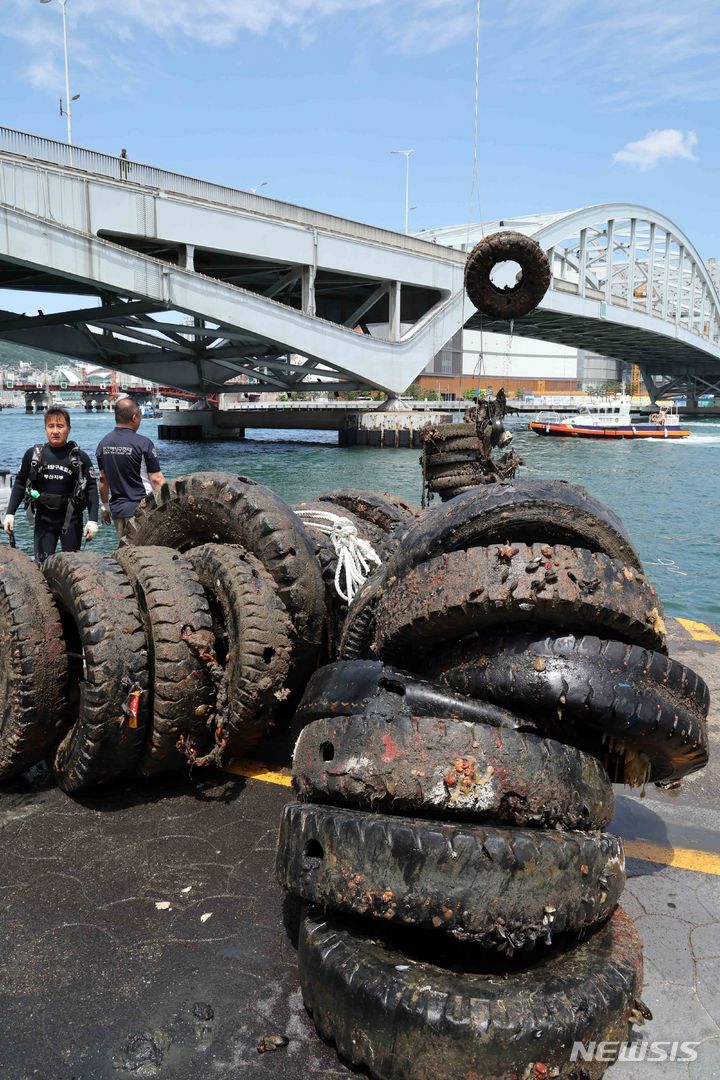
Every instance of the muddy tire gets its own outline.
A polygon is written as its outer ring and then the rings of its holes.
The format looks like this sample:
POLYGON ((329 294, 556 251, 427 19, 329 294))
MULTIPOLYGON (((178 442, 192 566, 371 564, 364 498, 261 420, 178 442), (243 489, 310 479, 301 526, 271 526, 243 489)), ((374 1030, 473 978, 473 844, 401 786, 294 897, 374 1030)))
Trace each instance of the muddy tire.
POLYGON ((367 937, 363 926, 332 915, 308 914, 300 924, 298 963, 304 1003, 322 1037, 334 1043, 340 1055, 354 1066, 365 1067, 376 1080, 457 1080, 461 1077, 506 1080, 510 1077, 559 1077, 568 1080, 599 1080, 608 1065, 604 1062, 570 1062, 573 1043, 607 1040, 617 1046, 629 1039, 634 1012, 642 987, 642 945, 631 919, 619 909, 603 927, 577 945, 534 953, 508 974, 467 972, 473 958, 465 945, 429 964, 414 942, 398 944, 383 936, 380 927, 367 937))
POLYGON ((622 840, 612 835, 448 823, 307 804, 289 804, 283 811, 278 848, 277 867, 279 884, 305 901, 351 914, 381 919, 388 923, 444 933, 491 948, 527 949, 555 933, 583 931, 607 918, 615 907, 625 882, 622 840))
POLYGON ((661 601, 645 576, 601 554, 562 546, 513 544, 484 547, 452 552, 424 563, 389 584, 378 602, 373 650, 378 656, 391 660, 413 661, 413 667, 433 648, 477 632, 514 623, 551 626, 554 632, 583 633, 594 629, 618 641, 664 650, 666 641, 661 601))
POLYGON ((483 449, 482 441, 477 437, 473 435, 465 435, 459 434, 456 436, 448 437, 441 440, 433 440, 425 443, 424 451, 429 461, 433 460, 442 453, 461 452, 472 450, 478 451, 483 449))
POLYGON ((295 713, 295 723, 298 728, 323 718, 364 714, 371 715, 381 727, 386 720, 392 722, 402 717, 431 717, 450 720, 462 720, 515 730, 521 726, 535 726, 532 721, 490 703, 476 700, 449 690, 440 683, 429 682, 377 660, 342 661, 322 667, 309 680, 304 696, 295 713))
POLYGON ((207 600, 188 557, 166 547, 127 547, 117 550, 115 557, 129 578, 136 595, 147 638, 151 673, 151 703, 150 732, 136 771, 143 777, 181 771, 189 763, 177 742, 188 739, 200 757, 212 742, 202 717, 210 708, 215 694, 209 675, 186 640, 186 632, 206 632, 211 642, 212 620, 207 600))
POLYGON ((221 622, 228 637, 224 651, 226 689, 229 709, 227 727, 227 753, 229 757, 249 750, 272 725, 283 702, 287 696, 295 634, 286 610, 278 596, 273 579, 260 562, 241 547, 228 545, 205 545, 191 550, 188 555, 195 573, 210 600, 211 608, 221 613, 221 622))
POLYGON ((56 745, 66 724, 68 662, 59 613, 42 573, 33 560, 19 550, 2 547, 0 551, 0 780, 6 780, 21 773, 45 757, 56 745))
POLYGON ((465 270, 465 287, 469 299, 482 314, 499 319, 511 319, 526 315, 537 307, 549 288, 551 279, 551 270, 547 256, 537 242, 530 237, 514 231, 501 231, 485 237, 473 248, 468 257, 465 270), (493 283, 491 275, 494 268, 503 262, 516 262, 521 268, 521 279, 511 288, 500 288, 493 283))
POLYGON ((425 468, 426 476, 430 479, 454 471, 454 466, 479 465, 479 452, 473 448, 465 451, 445 452, 426 457, 425 468))
POLYGON ((520 826, 593 830, 606 828, 615 813, 612 787, 602 766, 594 757, 556 741, 508 729, 500 731, 485 724, 378 711, 371 707, 362 714, 317 720, 302 730, 293 755, 293 784, 300 799, 386 813, 435 818, 461 817, 466 821, 494 821, 520 826))
POLYGON ((642 564, 619 518, 580 487, 563 481, 525 480, 477 486, 440 507, 428 511, 403 537, 402 545, 386 565, 369 578, 348 612, 339 649, 340 656, 349 659, 368 656, 377 601, 389 578, 402 576, 411 568, 439 554, 487 544, 511 542, 565 544, 603 553, 637 570, 642 570, 642 564))
POLYGON ((318 501, 331 503, 349 510, 361 519, 381 529, 383 533, 391 534, 401 527, 411 524, 420 516, 418 509, 399 497, 386 493, 380 493, 355 489, 344 489, 331 491, 317 496, 318 501))
POLYGON ((479 639, 459 645, 445 653, 437 663, 438 677, 452 689, 533 715, 539 725, 563 740, 582 746, 603 760, 613 779, 630 783, 676 780, 705 766, 708 758, 708 737, 705 719, 709 708, 709 690, 697 673, 662 653, 595 637, 549 637, 533 633, 479 639))
POLYGON ((276 582, 279 594, 295 626, 308 669, 314 666, 322 639, 324 612, 324 589, 311 541, 300 520, 286 503, 266 487, 247 478, 219 472, 194 473, 165 483, 156 499, 137 511, 127 535, 127 542, 136 545, 164 545, 183 551, 207 543, 224 543, 240 545, 261 561, 276 582))
POLYGON ((135 594, 125 573, 112 555, 97 553, 63 553, 50 556, 43 565, 44 576, 59 608, 70 659, 69 676, 70 728, 55 753, 54 768, 59 786, 66 792, 74 792, 134 774, 142 753, 149 715, 148 649, 135 594))
POLYGON ((456 494, 460 494, 460 489, 467 490, 480 485, 486 485, 496 483, 495 478, 484 473, 478 462, 469 462, 463 467, 457 467, 453 473, 445 473, 432 477, 429 482, 431 490, 440 493, 455 491, 456 494))

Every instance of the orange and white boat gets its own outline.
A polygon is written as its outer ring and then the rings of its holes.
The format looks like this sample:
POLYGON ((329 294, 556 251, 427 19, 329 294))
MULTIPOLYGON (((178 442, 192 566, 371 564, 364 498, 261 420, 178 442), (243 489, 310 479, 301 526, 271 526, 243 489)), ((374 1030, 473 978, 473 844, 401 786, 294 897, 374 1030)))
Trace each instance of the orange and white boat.
POLYGON ((579 438, 630 439, 676 439, 690 437, 691 431, 680 426, 680 418, 676 408, 660 408, 641 421, 632 421, 629 402, 626 398, 587 404, 575 414, 563 416, 556 413, 542 412, 528 422, 528 429, 540 435, 579 438))

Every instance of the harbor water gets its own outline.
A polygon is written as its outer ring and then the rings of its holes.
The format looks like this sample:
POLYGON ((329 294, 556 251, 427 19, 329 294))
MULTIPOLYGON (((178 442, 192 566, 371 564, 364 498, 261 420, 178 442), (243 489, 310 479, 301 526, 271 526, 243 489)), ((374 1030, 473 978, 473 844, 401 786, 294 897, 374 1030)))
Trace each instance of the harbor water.
MULTIPOLYGON (((626 442, 538 438, 516 423, 514 447, 526 462, 517 477, 552 477, 579 483, 621 516, 644 562, 646 572, 658 590, 668 614, 720 624, 720 595, 717 582, 720 565, 720 421, 703 421, 687 424, 693 434, 688 440, 626 442)), ((157 441, 158 420, 144 419, 141 432, 156 441, 163 471, 168 478, 199 470, 224 470, 262 482, 292 504, 335 487, 354 487, 395 493, 419 505, 421 498, 421 475, 418 450, 338 448, 336 432, 273 432, 248 429, 246 441, 189 443, 157 441)), ((0 467, 16 472, 24 449, 43 439, 43 417, 4 409, 0 414, 0 467)), ((72 410, 72 437, 93 457, 99 439, 113 426, 111 414, 93 414, 72 410)), ((15 520, 18 545, 31 551, 30 529, 21 510, 15 520)), ((101 528, 93 548, 109 549, 115 546, 114 529, 101 528)))

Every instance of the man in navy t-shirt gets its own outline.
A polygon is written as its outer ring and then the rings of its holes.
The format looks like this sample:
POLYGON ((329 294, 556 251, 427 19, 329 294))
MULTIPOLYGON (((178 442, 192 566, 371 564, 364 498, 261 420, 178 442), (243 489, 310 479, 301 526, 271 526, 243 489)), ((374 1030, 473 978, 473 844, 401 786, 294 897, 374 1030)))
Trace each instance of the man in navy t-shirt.
POLYGON ((164 480, 156 450, 151 440, 137 433, 141 420, 141 410, 132 398, 121 398, 115 404, 116 428, 100 441, 96 452, 99 470, 99 491, 102 504, 102 519, 107 524, 112 519, 119 537, 123 536, 140 502, 149 494, 160 489, 164 480))

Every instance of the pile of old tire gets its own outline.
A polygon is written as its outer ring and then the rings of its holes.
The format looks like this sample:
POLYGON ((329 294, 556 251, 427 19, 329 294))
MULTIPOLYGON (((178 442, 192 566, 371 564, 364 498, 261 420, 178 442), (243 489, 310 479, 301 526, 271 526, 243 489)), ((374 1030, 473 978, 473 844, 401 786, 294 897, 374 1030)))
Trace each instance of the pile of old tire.
POLYGON ((473 426, 465 423, 450 423, 434 426, 421 433, 423 452, 421 459, 424 483, 430 493, 439 495, 443 502, 487 480, 481 466, 482 461, 489 452, 473 426))
POLYGON ((621 522, 580 488, 559 482, 527 481, 476 489, 423 516, 350 606, 343 641, 346 658, 313 676, 299 709, 293 780, 301 802, 285 809, 276 864, 281 884, 307 905, 300 923, 299 966, 304 999, 322 1037, 334 1041, 341 1055, 382 1080, 443 1080, 454 1076, 599 1078, 609 1062, 572 1060, 572 1045, 606 1039, 623 1043, 643 1017, 641 944, 631 920, 616 907, 625 881, 622 843, 605 830, 614 813, 610 774, 631 782, 675 779, 705 764, 707 689, 696 675, 667 657, 662 608, 621 522))

